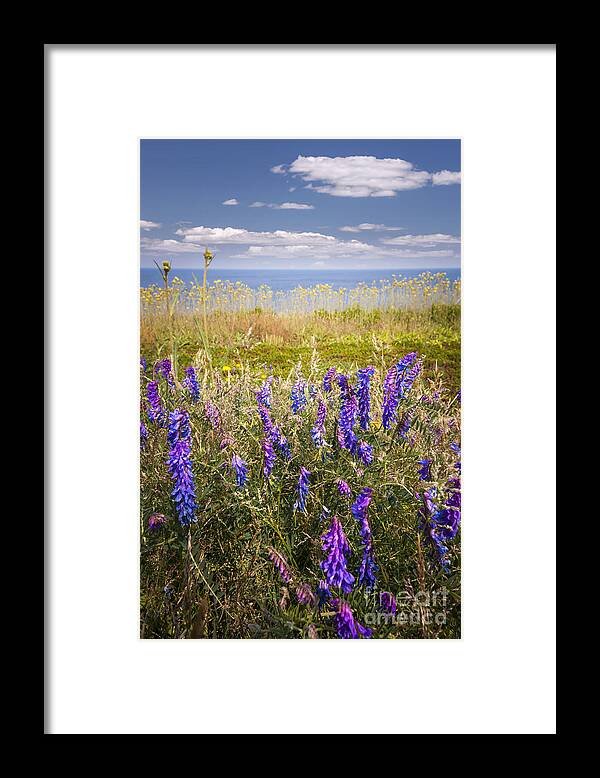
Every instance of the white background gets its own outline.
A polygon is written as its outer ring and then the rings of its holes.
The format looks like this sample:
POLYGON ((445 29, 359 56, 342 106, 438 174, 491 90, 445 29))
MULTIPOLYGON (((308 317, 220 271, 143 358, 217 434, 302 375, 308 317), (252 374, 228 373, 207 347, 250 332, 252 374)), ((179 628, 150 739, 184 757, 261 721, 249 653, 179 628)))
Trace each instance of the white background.
POLYGON ((48 48, 49 213, 50 445, 47 530, 49 575, 49 733, 305 733, 550 733, 555 731, 555 507, 555 342, 555 50, 380 49, 304 50, 225 49, 86 49, 48 48), (138 639, 138 138, 145 137, 393 138, 456 137, 463 138, 463 484, 463 638, 456 641, 143 641, 138 639))

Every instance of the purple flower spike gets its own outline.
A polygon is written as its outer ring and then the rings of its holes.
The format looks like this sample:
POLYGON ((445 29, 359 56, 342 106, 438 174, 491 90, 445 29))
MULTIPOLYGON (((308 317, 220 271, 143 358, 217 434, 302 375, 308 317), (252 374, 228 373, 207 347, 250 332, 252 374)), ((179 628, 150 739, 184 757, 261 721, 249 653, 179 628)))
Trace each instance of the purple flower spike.
POLYGON ((300 467, 300 475, 297 486, 297 498, 294 504, 294 510, 305 511, 306 504, 306 500, 309 490, 309 479, 311 475, 310 471, 303 467, 300 467))
POLYGON ((358 577, 358 585, 365 584, 368 589, 373 587, 376 582, 376 577, 377 567, 374 560, 372 544, 372 538, 370 526, 368 518, 368 507, 372 497, 372 489, 366 487, 359 495, 351 507, 352 514, 360 525, 360 532, 363 548, 363 555, 358 577))
POLYGON ((284 583, 289 583, 292 579, 292 575, 289 569, 287 562, 282 554, 281 554, 273 548, 269 546, 268 551, 269 556, 284 583))
POLYGON ((300 379, 292 386, 290 398, 292 410, 293 414, 297 414, 307 405, 306 390, 306 382, 300 379))
POLYGON ((269 411, 266 406, 259 404, 259 413, 262 422, 265 435, 286 459, 291 459, 291 453, 289 445, 287 440, 279 426, 274 424, 270 416, 269 411))
POLYGON ((150 381, 147 386, 146 394, 148 405, 148 416, 151 421, 156 423, 162 425, 164 421, 164 413, 158 391, 158 383, 155 381, 150 381))
POLYGON ((383 387, 383 400, 382 423, 385 430, 390 429, 396 418, 396 410, 398 402, 397 375, 397 370, 396 366, 392 366, 386 375, 383 387))
POLYGON ((321 580, 317 588, 316 592, 318 600, 319 608, 322 608, 323 606, 332 596, 331 592, 325 581, 321 580))
MULTIPOLYGON (((414 410, 410 407, 403 415, 400 422, 398 429, 400 436, 406 439, 413 419, 414 414, 414 410)), ((411 444, 415 441, 411 441, 411 444)))
POLYGON ((146 427, 143 421, 140 421, 140 449, 144 449, 148 436, 148 432, 146 427))
POLYGON ((315 606, 317 602, 317 598, 308 584, 302 583, 296 588, 296 596, 298 601, 302 604, 307 605, 311 607, 315 606))
POLYGON ((337 609, 336 618, 336 627, 339 639, 349 639, 370 638, 372 634, 372 630, 363 626, 355 620, 351 608, 346 602, 340 599, 332 600, 332 606, 337 609))
POLYGON ((172 371, 172 367, 170 359, 167 358, 160 360, 155 364, 154 371, 155 374, 162 375, 170 386, 174 386, 174 380, 172 371))
POLYGON ((185 369, 185 377, 183 381, 183 384, 189 391, 192 403, 197 403, 200 399, 200 388, 197 380, 195 368, 191 366, 185 369))
POLYGON ((191 431, 187 412, 177 409, 169 414, 168 440, 170 447, 167 463, 169 472, 174 483, 172 494, 180 523, 184 526, 188 525, 193 521, 197 521, 196 515, 197 507, 191 460, 191 431))
POLYGON ((325 403, 322 398, 320 399, 315 424, 311 431, 311 436, 314 442, 317 447, 323 447, 325 444, 325 430, 324 426, 327 410, 325 403))
POLYGON ((422 459, 424 460, 419 460, 418 464, 422 466, 418 470, 420 480, 425 481, 431 481, 431 474, 430 470, 432 461, 431 459, 422 459))
POLYGON ((158 513, 152 513, 148 518, 148 528, 151 530, 155 530, 159 529, 166 523, 167 519, 165 515, 158 513))
POLYGON ((264 460, 263 469, 264 477, 268 479, 270 477, 275 461, 275 455, 272 442, 270 438, 267 437, 262 440, 263 462, 264 460))
POLYGON ((389 370, 385 377, 383 389, 383 403, 382 422, 384 429, 390 429, 396 420, 397 408, 399 402, 408 392, 421 369, 422 363, 420 362, 407 374, 407 370, 412 364, 416 358, 416 352, 411 352, 403 357, 400 361, 389 370))
POLYGON ((410 389, 416 377, 419 373, 422 366, 422 362, 418 362, 410 371, 408 370, 415 361, 417 357, 417 352, 411 352, 403 357, 397 364, 398 377, 397 375, 399 395, 400 399, 406 395, 410 389))
POLYGON ((349 498, 351 495, 351 489, 347 482, 341 479, 337 479, 336 484, 338 491, 341 496, 349 498))
POLYGON ((326 372, 323 379, 323 387, 324 391, 328 394, 331 392, 333 387, 332 384, 337 372, 335 367, 330 367, 326 372))
POLYGON ((460 521, 460 509, 449 507, 438 508, 435 502, 436 490, 432 489, 423 493, 423 506, 420 510, 421 522, 420 526, 431 544, 433 554, 446 574, 450 569, 450 563, 448 557, 449 549, 445 542, 454 538, 457 534, 460 521))
POLYGON ((272 395, 272 391, 271 386, 274 379, 273 375, 269 375, 256 393, 256 398, 259 406, 263 406, 267 408, 271 408, 272 395))
POLYGON ((358 380, 358 390, 357 388, 359 422, 362 429, 367 431, 370 421, 370 407, 371 403, 370 392, 370 383, 375 371, 375 367, 369 366, 368 367, 358 370, 357 374, 358 380))
POLYGON ((248 469, 245 461, 240 458, 237 454, 233 454, 231 462, 231 467, 234 471, 236 476, 236 481, 238 488, 243 488, 246 482, 248 473, 248 469))
POLYGON ((353 429, 355 424, 358 407, 357 401, 352 387, 346 375, 338 374, 337 379, 341 392, 341 399, 338 438, 341 447, 346 449, 352 453, 354 453, 357 443, 357 439, 353 429))
POLYGON ((341 524, 336 516, 333 516, 329 530, 322 536, 323 550, 327 555, 326 559, 320 564, 325 576, 327 585, 338 588, 345 593, 349 593, 355 580, 353 575, 347 570, 347 559, 351 552, 341 524))
POLYGON ((366 465, 370 464, 373 460, 373 448, 367 443, 363 441, 359 442, 357 447, 356 452, 357 457, 362 464, 366 465))
POLYGON ((140 359, 140 366, 143 372, 145 373, 147 368, 147 364, 146 359, 142 356, 140 359))
POLYGON ((390 613, 395 614, 397 609, 397 606, 395 598, 393 594, 385 591, 380 593, 380 610, 390 613))

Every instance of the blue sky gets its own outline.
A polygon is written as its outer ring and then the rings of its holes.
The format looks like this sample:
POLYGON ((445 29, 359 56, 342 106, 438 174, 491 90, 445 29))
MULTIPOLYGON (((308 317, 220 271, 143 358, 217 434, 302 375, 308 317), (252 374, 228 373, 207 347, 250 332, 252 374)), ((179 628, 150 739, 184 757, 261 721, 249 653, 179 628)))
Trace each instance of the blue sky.
POLYGON ((203 249, 210 247, 220 268, 334 269, 339 268, 447 268, 460 266, 460 140, 141 140, 141 265, 153 267, 153 260, 170 259, 175 268, 200 267, 203 249))

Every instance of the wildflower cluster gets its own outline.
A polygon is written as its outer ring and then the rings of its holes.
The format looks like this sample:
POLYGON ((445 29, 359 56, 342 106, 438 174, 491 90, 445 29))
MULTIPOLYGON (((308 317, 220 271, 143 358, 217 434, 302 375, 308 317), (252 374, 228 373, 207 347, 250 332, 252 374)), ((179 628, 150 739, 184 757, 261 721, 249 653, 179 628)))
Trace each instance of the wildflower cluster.
POLYGON ((170 449, 167 462, 169 472, 174 483, 171 494, 174 501, 179 520, 182 525, 187 525, 197 520, 196 514, 197 508, 195 488, 192 472, 191 451, 191 433, 188 412, 176 409, 169 416, 168 439, 170 449))
MULTIPOLYGON (((281 636, 359 638, 402 636, 402 629, 389 619, 403 607, 397 593, 406 586, 411 592, 431 580, 454 581, 461 519, 461 474, 458 405, 442 385, 422 376, 422 360, 412 352, 381 368, 369 365, 344 372, 332 366, 321 372, 317 358, 303 379, 300 364, 290 378, 251 374, 237 367, 232 381, 212 380, 203 364, 201 382, 195 366, 174 370, 170 360, 161 358, 147 374, 141 369, 140 457, 143 470, 143 525, 148 554, 165 557, 165 576, 153 583, 152 591, 172 590, 169 600, 176 608, 198 590, 211 604, 212 629, 220 630, 223 623, 236 635, 264 637, 274 630, 281 636), (187 572, 179 581, 172 560, 183 553, 187 572)), ((193 619, 197 616, 201 595, 194 602, 193 619)), ((420 637, 425 627, 410 627, 420 637)))

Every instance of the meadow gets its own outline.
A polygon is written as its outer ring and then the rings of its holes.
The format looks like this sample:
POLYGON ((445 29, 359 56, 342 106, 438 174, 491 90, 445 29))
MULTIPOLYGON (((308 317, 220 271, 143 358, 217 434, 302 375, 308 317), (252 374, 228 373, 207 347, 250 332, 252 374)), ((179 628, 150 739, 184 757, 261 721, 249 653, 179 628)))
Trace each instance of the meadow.
POLYGON ((145 638, 459 638, 460 630, 460 286, 438 275, 424 274, 416 279, 344 290, 321 287, 274 294, 267 289, 251 290, 234 284, 186 285, 176 282, 141 290, 140 435, 141 512, 141 636, 145 638))

